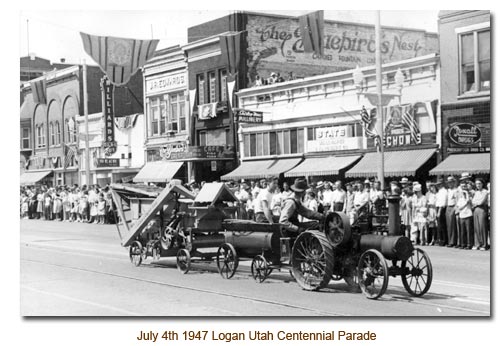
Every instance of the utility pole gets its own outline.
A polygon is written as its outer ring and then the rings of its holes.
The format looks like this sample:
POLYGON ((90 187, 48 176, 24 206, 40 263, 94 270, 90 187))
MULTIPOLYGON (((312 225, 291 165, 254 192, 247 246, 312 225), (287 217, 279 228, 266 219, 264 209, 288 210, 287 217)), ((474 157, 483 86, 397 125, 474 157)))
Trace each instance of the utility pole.
POLYGON ((85 59, 83 59, 83 65, 82 69, 83 77, 83 99, 85 126, 85 153, 86 183, 89 187, 91 185, 90 174, 90 157, 89 140, 88 113, 88 109, 87 74, 87 67, 85 59))
POLYGON ((375 39, 376 49, 375 53, 376 63, 376 81, 377 105, 377 130, 379 137, 379 150, 378 173, 377 175, 380 182, 383 191, 385 186, 384 179, 384 126, 383 122, 382 91, 382 72, 381 49, 380 50, 381 42, 380 10, 377 9, 375 19, 375 39))

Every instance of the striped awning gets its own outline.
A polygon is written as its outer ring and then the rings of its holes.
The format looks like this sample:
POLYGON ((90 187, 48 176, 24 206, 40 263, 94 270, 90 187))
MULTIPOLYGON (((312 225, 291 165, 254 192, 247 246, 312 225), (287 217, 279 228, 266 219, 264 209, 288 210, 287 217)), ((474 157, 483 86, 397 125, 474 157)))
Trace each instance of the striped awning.
POLYGON ((473 154, 455 154, 449 156, 437 166, 428 173, 431 175, 448 175, 459 174, 463 172, 467 172, 473 174, 490 174, 490 153, 475 153, 473 154))
POLYGON ((313 176, 338 175, 340 171, 347 168, 360 159, 361 155, 357 155, 355 156, 340 156, 318 157, 307 158, 300 164, 285 174, 286 177, 313 176))
POLYGON ((149 162, 145 164, 145 165, 133 179, 133 182, 150 183, 148 182, 156 183, 160 183, 169 182, 174 176, 183 164, 183 162, 169 161, 157 161, 155 162, 149 162))
POLYGON ((37 183, 51 173, 52 173, 52 170, 45 170, 47 171, 42 171, 30 172, 28 171, 23 173, 20 177, 20 185, 31 185, 37 183))
POLYGON ((283 173, 287 172, 299 164, 302 158, 291 158, 287 159, 262 160, 256 161, 245 161, 233 171, 221 177, 222 180, 256 179, 272 176, 278 176, 283 173))
MULTIPOLYGON (((414 176, 419 168, 429 160, 436 151, 436 149, 423 149, 419 150, 393 151, 384 152, 384 177, 409 176, 414 176)), ((379 152, 370 152, 365 155, 355 166, 346 173, 346 177, 364 178, 365 177, 376 177, 378 172, 379 156, 379 152)))

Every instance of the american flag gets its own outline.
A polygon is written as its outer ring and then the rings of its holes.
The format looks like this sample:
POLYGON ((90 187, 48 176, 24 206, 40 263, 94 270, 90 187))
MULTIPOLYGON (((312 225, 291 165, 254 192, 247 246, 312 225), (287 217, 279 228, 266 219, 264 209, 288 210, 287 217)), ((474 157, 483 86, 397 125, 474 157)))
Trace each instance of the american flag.
POLYGON ((66 154, 64 162, 64 167, 65 169, 69 167, 73 163, 73 159, 75 159, 75 164, 76 162, 76 157, 75 157, 77 153, 76 147, 65 144, 64 144, 66 148, 66 154))
POLYGON ((414 143, 418 144, 418 136, 420 133, 417 122, 416 122, 414 114, 415 113, 415 109, 413 105, 408 105, 403 107, 402 108, 402 122, 403 122, 405 126, 409 128, 411 137, 414 143))
POLYGON ((361 112, 360 110, 361 124, 364 130, 365 136, 369 138, 374 138, 375 142, 375 146, 376 145, 378 149, 380 145, 380 137, 376 131, 375 129, 376 117, 376 112, 372 111, 369 114, 368 112, 364 106, 363 106, 361 112))
POLYGON ((138 40, 134 39, 91 35, 82 32, 80 33, 83 43, 85 52, 92 57, 109 79, 115 85, 125 85, 130 79, 148 60, 152 58, 160 40, 138 40))
POLYGON ((324 22, 324 11, 320 10, 320 11, 313 12, 299 17, 299 27, 305 52, 313 52, 320 56, 323 55, 324 22))

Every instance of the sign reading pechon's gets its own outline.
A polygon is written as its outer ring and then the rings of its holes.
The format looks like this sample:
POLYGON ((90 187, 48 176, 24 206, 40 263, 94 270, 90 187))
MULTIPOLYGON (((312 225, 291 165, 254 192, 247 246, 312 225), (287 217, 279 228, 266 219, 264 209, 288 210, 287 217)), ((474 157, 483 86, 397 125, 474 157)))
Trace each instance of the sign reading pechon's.
POLYGON ((478 126, 468 123, 453 123, 448 127, 447 132, 449 140, 453 143, 462 146, 468 146, 473 145, 477 143, 481 140, 481 131, 478 126))

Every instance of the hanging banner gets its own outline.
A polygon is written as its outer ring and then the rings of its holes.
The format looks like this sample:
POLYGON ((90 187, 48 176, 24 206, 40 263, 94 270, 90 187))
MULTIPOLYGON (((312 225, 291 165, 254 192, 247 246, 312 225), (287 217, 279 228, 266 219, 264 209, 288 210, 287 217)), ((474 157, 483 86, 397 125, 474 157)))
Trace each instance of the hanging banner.
POLYGON ((107 77, 102 77, 101 82, 102 98, 103 102, 102 107, 103 111, 104 125, 104 136, 103 149, 106 156, 109 156, 115 153, 117 145, 115 139, 114 128, 115 130, 114 117, 114 86, 107 77))
POLYGON ((189 92, 189 105, 190 103, 189 112, 190 117, 193 113, 194 106, 196 101, 196 95, 197 89, 190 89, 189 92))
POLYGON ((198 118, 201 120, 209 120, 215 118, 217 115, 217 104, 216 102, 214 103, 204 104, 198 106, 198 118))
POLYGON ((229 77, 227 80, 228 91, 228 95, 229 107, 232 108, 233 93, 234 93, 236 79, 233 77, 229 77))
POLYGON ((160 40, 138 40, 134 39, 91 35, 81 32, 81 36, 85 52, 90 55, 108 77, 114 85, 122 85, 127 84, 131 77, 152 58, 160 40))

